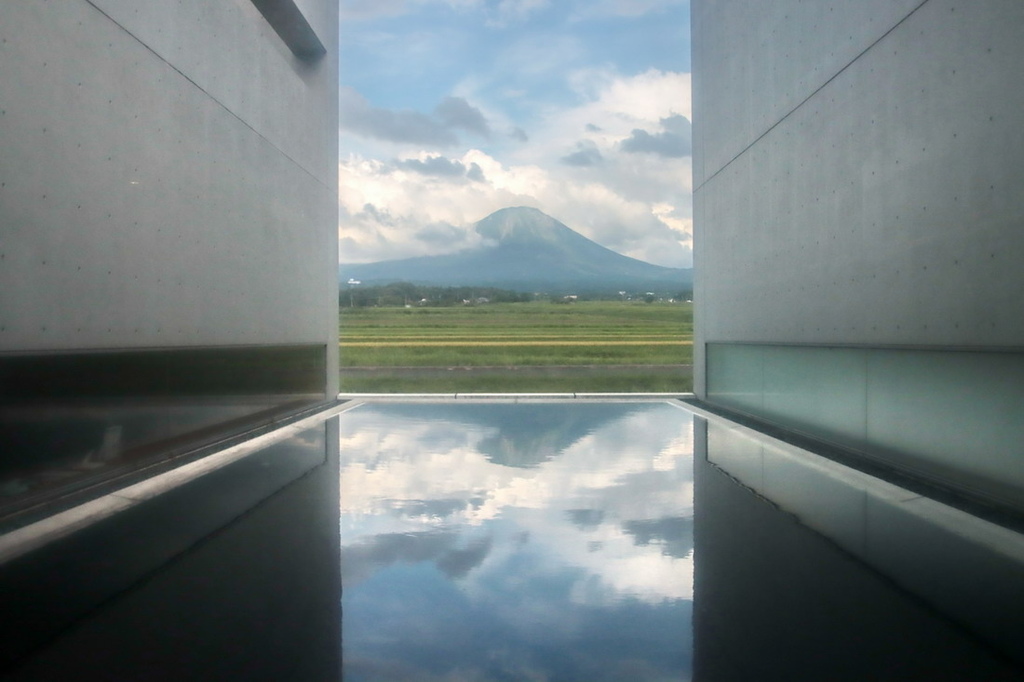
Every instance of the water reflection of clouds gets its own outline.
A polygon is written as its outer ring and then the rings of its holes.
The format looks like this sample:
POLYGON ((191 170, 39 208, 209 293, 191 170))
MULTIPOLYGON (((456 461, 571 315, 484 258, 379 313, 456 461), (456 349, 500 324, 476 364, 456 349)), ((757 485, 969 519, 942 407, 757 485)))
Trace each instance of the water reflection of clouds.
MULTIPOLYGON (((690 598, 692 593, 692 534, 685 520, 692 516, 692 425, 682 412, 667 404, 623 406, 617 417, 603 406, 601 418, 573 440, 562 439, 564 448, 530 467, 497 464, 493 456, 494 442, 543 443, 558 441, 560 436, 536 432, 530 420, 514 419, 503 425, 489 411, 481 424, 446 407, 441 419, 424 406, 415 417, 396 413, 387 406, 367 406, 347 413, 341 423, 344 472, 342 477, 343 543, 347 546, 365 543, 372 537, 462 527, 462 533, 475 526, 488 526, 475 532, 493 532, 488 523, 499 518, 513 523, 520 531, 529 533, 539 565, 572 565, 601 580, 607 593, 602 599, 622 594, 648 600, 690 598), (528 438, 508 431, 534 429, 528 438), (654 524, 664 525, 661 533, 645 530, 654 524), (480 452, 481 442, 489 453, 480 452)), ((488 557, 478 568, 483 573, 501 569, 500 559, 488 557)), ((565 406, 545 406, 548 426, 558 423, 549 417, 565 406)), ((363 546, 357 556, 364 557, 367 549, 363 546)))
POLYGON ((507 405, 461 411, 450 406, 366 406, 345 413, 341 420, 342 478, 342 525, 346 676, 355 679, 579 679, 598 680, 684 678, 688 669, 692 588, 692 425, 687 414, 667 404, 600 406, 552 404, 523 411, 507 405))
POLYGON ((431 531, 433 532, 380 534, 366 541, 346 548, 345 552, 346 560, 343 566, 343 580, 348 584, 354 584, 369 577, 375 570, 397 563, 412 563, 431 561, 450 579, 462 578, 482 562, 490 550, 491 537, 477 537, 461 543, 459 533, 452 531, 431 531))

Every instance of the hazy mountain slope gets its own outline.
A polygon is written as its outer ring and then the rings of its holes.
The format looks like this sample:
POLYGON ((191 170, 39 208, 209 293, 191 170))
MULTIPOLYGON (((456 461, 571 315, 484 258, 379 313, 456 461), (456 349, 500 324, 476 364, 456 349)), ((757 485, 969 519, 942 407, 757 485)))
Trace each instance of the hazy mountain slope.
POLYGON ((536 209, 524 207, 500 209, 478 222, 474 228, 486 240, 482 247, 453 254, 412 258, 365 264, 339 266, 341 282, 353 278, 367 284, 379 284, 402 281, 420 284, 493 286, 524 291, 556 290, 603 291, 654 289, 668 291, 687 289, 692 286, 692 271, 688 269, 666 268, 621 255, 590 240, 536 209))

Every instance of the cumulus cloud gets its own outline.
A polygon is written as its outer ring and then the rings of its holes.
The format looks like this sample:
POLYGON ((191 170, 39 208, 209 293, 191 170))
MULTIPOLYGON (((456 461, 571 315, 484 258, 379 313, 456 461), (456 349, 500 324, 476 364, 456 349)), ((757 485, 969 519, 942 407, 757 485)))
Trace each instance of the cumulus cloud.
POLYGON ((582 141, 576 144, 576 151, 562 157, 561 158, 562 163, 572 166, 585 167, 598 165, 604 160, 602 154, 594 143, 587 141, 582 141))
POLYGON ((622 148, 623 141, 631 138, 634 130, 650 131, 654 134, 689 138, 689 74, 652 70, 629 77, 604 70, 588 70, 572 74, 571 80, 581 103, 550 114, 531 134, 533 145, 513 154, 517 161, 546 169, 558 191, 543 195, 541 207, 576 230, 617 252, 657 264, 687 268, 691 263, 691 157, 675 155, 679 148, 658 148, 673 154, 631 153, 622 148), (568 159, 578 164, 566 163, 565 144, 578 139, 584 130, 591 153, 568 159), (579 165, 595 161, 600 153, 601 164, 579 165))
POLYGON ((665 131, 671 133, 683 136, 688 140, 691 136, 691 123, 689 119, 679 114, 674 114, 660 120, 665 131))
POLYGON ((479 245, 480 239, 471 225, 492 211, 505 206, 533 203, 529 196, 515 191, 517 183, 525 187, 524 181, 504 177, 490 178, 490 170, 501 167, 480 152, 470 152, 455 160, 428 155, 389 163, 353 155, 339 162, 339 247, 341 262, 365 262, 454 252, 479 245))
POLYGON ((446 247, 463 239, 465 231, 461 228, 444 222, 437 222, 428 224, 416 230, 412 234, 412 239, 428 244, 434 244, 446 247))
POLYGON ((469 164, 469 168, 466 173, 466 177, 477 182, 485 182, 486 178, 481 167, 477 163, 473 162, 469 164))
POLYGON ((640 129, 634 129, 630 137, 622 142, 621 147, 624 151, 632 153, 652 153, 668 157, 681 157, 689 154, 689 145, 679 136, 668 133, 662 133, 652 134, 640 129))
POLYGON ((690 74, 664 71, 653 69, 629 77, 604 69, 581 69, 568 75, 569 83, 581 101, 579 105, 558 113, 550 122, 575 131, 583 129, 615 136, 625 136, 634 128, 657 125, 660 119, 677 114, 689 117, 691 105, 690 92, 690 74))
POLYGON ((482 170, 478 164, 472 162, 468 166, 457 160, 452 160, 442 156, 428 156, 423 159, 407 159, 395 161, 395 166, 399 168, 409 170, 422 175, 443 178, 466 178, 480 182, 485 180, 482 170))
MULTIPOLYGON (((691 158, 680 154, 682 140, 689 144, 689 74, 653 70, 629 77, 598 69, 572 75, 579 103, 551 111, 530 127, 530 145, 513 144, 504 135, 492 136, 490 143, 500 148, 488 154, 476 148, 440 157, 429 144, 393 148, 389 154, 403 160, 387 162, 352 153, 339 164, 340 242, 343 262, 360 262, 453 252, 479 244, 472 224, 494 211, 510 206, 534 206, 599 243, 622 254, 660 265, 688 267, 692 264, 691 158), (388 209, 382 218, 363 209, 367 205, 388 209), (430 225, 454 226, 450 229, 419 231, 430 225)), ((488 130, 509 130, 512 125, 489 113, 487 118, 502 125, 488 130)), ((473 88, 467 88, 463 103, 480 101, 473 88)), ((431 117, 450 134, 454 129, 431 117)))
POLYGON ((521 127, 516 127, 511 129, 509 133, 509 137, 519 142, 524 143, 528 142, 529 138, 527 134, 521 127))
MULTIPOLYGON (((339 246, 342 262, 368 262, 415 256, 448 253, 479 245, 480 237, 468 226, 481 217, 473 210, 475 189, 482 182, 445 182, 439 185, 424 183, 420 174, 413 171, 396 170, 393 175, 397 182, 387 183, 382 175, 372 175, 365 166, 346 166, 341 167, 342 178, 349 180, 346 187, 343 179, 339 210, 340 215, 339 246), (389 210, 366 210, 365 206, 387 205, 389 210), (442 200, 435 204, 430 200, 438 197, 442 200), (357 203, 364 198, 364 204, 357 203)), ((469 174, 479 178, 484 172, 469 165, 469 174)))
POLYGON ((393 110, 374 106, 354 88, 342 86, 339 93, 339 122, 341 129, 363 137, 394 143, 416 144, 434 148, 455 146, 459 141, 456 131, 471 133, 486 139, 491 137, 491 129, 483 113, 461 97, 447 96, 435 108, 431 115, 412 110, 393 110))
POLYGON ((396 163, 399 167, 406 168, 418 173, 425 175, 448 177, 456 177, 465 175, 465 166, 458 162, 454 162, 441 156, 429 157, 425 160, 413 159, 401 160, 396 163))
POLYGON ((436 115, 444 125, 450 128, 458 128, 487 138, 491 137, 491 131, 487 122, 481 111, 468 103, 464 98, 449 96, 444 98, 434 111, 436 115))
POLYGON ((372 106, 365 98, 352 88, 342 86, 340 93, 339 121, 342 128, 362 136, 394 142, 412 143, 433 146, 453 146, 459 139, 445 125, 420 112, 406 110, 402 111, 394 111, 372 106))
POLYGON ((653 134, 641 129, 634 129, 629 137, 621 143, 621 150, 631 153, 650 153, 665 157, 676 158, 691 155, 691 132, 689 119, 681 115, 674 115, 669 117, 661 119, 662 131, 653 134))
MULTIPOLYGON (((633 200, 600 182, 583 182, 557 175, 536 165, 506 165, 478 150, 472 150, 458 159, 445 159, 446 167, 461 164, 470 183, 458 176, 433 176, 428 184, 419 170, 353 156, 339 164, 340 238, 341 259, 345 262, 366 262, 414 256, 447 253, 480 245, 480 239, 471 226, 493 211, 510 206, 524 205, 540 208, 577 231, 618 252, 653 263, 678 267, 689 266, 691 257, 689 207, 682 187, 677 187, 679 202, 633 200), (426 226, 448 225, 444 230, 420 231, 426 226)), ((425 164, 429 156, 418 159, 425 164)))

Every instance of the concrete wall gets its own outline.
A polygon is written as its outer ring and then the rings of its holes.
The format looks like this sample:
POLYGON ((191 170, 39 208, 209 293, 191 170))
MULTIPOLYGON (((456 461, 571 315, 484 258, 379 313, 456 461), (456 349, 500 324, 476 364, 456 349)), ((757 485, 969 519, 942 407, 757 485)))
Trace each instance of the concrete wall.
POLYGON ((29 0, 0 6, 0 351, 51 351, 220 345, 324 344, 331 350, 329 366, 336 368, 337 5, 329 0, 307 0, 300 4, 327 50, 315 61, 297 58, 249 0, 210 3, 201 0, 140 4, 123 0, 29 0))
POLYGON ((337 0, 181 0, 143 3, 126 0, 21 0, 0 3, 0 443, 0 545, 54 526, 69 513, 82 521, 0 560, 3 612, 0 675, 7 679, 338 679, 340 675, 340 586, 336 420, 225 465, 210 462, 233 448, 255 449, 253 437, 337 395, 337 0), (158 494, 133 498, 126 490, 182 475, 188 462, 206 473, 158 494), (89 516, 99 506, 119 510, 110 516, 89 516))
POLYGON ((99 444, 66 437, 75 424, 91 419, 89 430, 114 433, 106 458, 139 461, 140 449, 165 450, 174 441, 209 441, 337 394, 337 3, 331 0, 226 0, 180 0, 142 5, 125 0, 30 0, 0 4, 0 438, 20 445, 0 458, 0 481, 9 488, 34 489, 46 465, 84 456, 99 444), (185 424, 168 417, 171 408, 201 406, 213 407, 205 418, 185 424), (141 432, 127 422, 143 401, 160 417, 141 432), (232 404, 221 433, 214 433, 217 409, 232 404), (107 412, 80 409, 100 401, 107 412))
MULTIPOLYGON (((695 389, 701 397, 828 438, 836 420, 848 420, 837 432, 871 431, 872 425, 844 411, 844 398, 828 388, 828 382, 862 384, 861 403, 875 396, 906 409, 897 426, 925 434, 911 442, 862 439, 856 448, 897 450, 908 457, 929 457, 929 430, 954 414, 969 424, 994 424, 1004 434, 1023 421, 1024 392, 1012 388, 992 404, 975 398, 1003 391, 990 378, 1024 371, 1024 318, 1019 312, 1024 273, 1024 196, 1017 190, 1024 180, 1024 98, 1019 66, 1024 60, 1024 6, 1012 0, 938 0, 811 2, 693 1, 696 297, 695 389), (819 357, 823 349, 850 349, 853 354, 893 349, 927 354, 927 370, 900 382, 874 382, 853 355, 836 352, 826 372, 797 372, 749 361, 749 351, 778 346, 819 357), (779 392, 810 405, 797 416, 772 414, 758 406, 779 392), (963 374, 960 352, 990 353, 983 372, 963 374), (939 393, 959 395, 943 408, 917 398, 939 393), (707 348, 717 349, 716 371, 707 360, 707 348), (742 395, 754 383, 766 398, 742 395), (786 377, 785 387, 770 378, 786 377)), ((1024 455, 1016 434, 993 445, 1015 467, 1024 455)), ((966 437, 956 444, 964 460, 981 450, 966 437)))
POLYGON ((1019 85, 1024 45, 1019 39, 1024 7, 1012 0, 901 2, 698 2, 693 3, 696 119, 695 189, 699 204, 701 336, 704 341, 1013 346, 1024 345, 1024 319, 1017 312, 1024 245, 1024 198, 1017 190, 1024 178, 1023 89, 1019 85))

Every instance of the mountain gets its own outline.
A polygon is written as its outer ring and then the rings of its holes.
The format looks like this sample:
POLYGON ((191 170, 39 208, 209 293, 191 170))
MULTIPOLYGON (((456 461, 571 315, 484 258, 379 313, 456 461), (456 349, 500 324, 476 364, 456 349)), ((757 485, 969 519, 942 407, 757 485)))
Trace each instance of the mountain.
POLYGON ((339 265, 339 281, 354 279, 364 284, 385 284, 398 281, 441 286, 490 286, 521 291, 605 292, 650 290, 675 293, 692 287, 692 270, 658 266, 619 254, 594 242, 540 211, 530 207, 510 207, 495 212, 476 223, 475 231, 484 238, 484 246, 451 254, 419 257, 363 264, 339 265))

